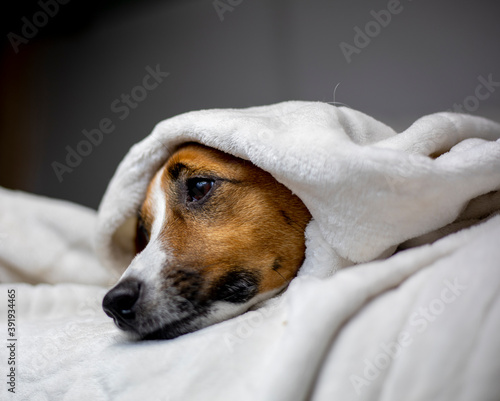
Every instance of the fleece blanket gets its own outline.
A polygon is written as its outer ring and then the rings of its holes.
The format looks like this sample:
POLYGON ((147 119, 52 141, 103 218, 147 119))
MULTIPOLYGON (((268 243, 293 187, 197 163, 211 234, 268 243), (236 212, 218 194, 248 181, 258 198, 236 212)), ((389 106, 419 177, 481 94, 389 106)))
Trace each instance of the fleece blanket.
POLYGON ((0 353, 0 372, 7 381, 2 387, 2 399, 39 400, 279 400, 499 400, 500 388, 500 298, 500 200, 500 125, 478 117, 444 113, 424 117, 398 135, 391 128, 359 112, 322 103, 288 102, 275 105, 239 110, 213 110, 188 113, 160 123, 146 139, 133 147, 120 165, 103 198, 98 214, 76 205, 4 190, 0 191, 0 262, 2 302, 0 328, 6 339, 0 353), (313 219, 306 230, 306 260, 287 291, 241 316, 170 341, 129 342, 100 308, 103 295, 131 258, 132 224, 149 179, 179 143, 195 140, 252 161, 293 190, 310 209, 313 219), (90 243, 94 231, 96 254, 90 243))
POLYGON ((312 214, 315 224, 309 229, 308 257, 326 247, 331 252, 331 267, 306 261, 306 270, 316 269, 316 275, 327 276, 344 264, 366 262, 392 253, 397 245, 404 241, 437 229, 454 221, 471 199, 500 187, 500 146, 497 140, 500 134, 500 125, 482 118, 451 113, 439 113, 421 118, 399 136, 388 126, 358 111, 316 102, 286 102, 273 105, 236 110, 208 110, 188 113, 160 122, 147 138, 133 147, 118 168, 107 189, 99 209, 97 249, 103 261, 121 272, 133 258, 133 233, 136 213, 144 198, 146 188, 153 175, 178 145, 190 141, 199 142, 250 161, 267 171, 301 198, 312 214))

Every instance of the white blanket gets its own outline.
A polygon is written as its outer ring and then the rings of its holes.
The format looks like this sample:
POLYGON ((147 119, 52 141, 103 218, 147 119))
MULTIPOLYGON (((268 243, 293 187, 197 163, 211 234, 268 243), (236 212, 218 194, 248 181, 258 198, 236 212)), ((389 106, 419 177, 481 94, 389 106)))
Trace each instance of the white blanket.
MULTIPOLYGON (((91 229, 75 230, 83 220, 88 228, 95 224, 96 214, 75 205, 0 190, 0 271, 4 280, 42 281, 42 265, 56 285, 13 283, 1 284, 0 331, 7 334, 7 290, 16 289, 16 394, 9 394, 5 384, 0 391, 13 399, 26 400, 307 400, 498 400, 500 389, 500 217, 491 212, 499 209, 500 168, 500 126, 484 119, 446 113, 425 117, 401 134, 359 112, 320 103, 292 102, 252 109, 192 112, 160 123, 151 136, 130 150, 109 186, 99 212, 97 232, 98 253, 109 266, 122 270, 130 257, 130 220, 142 199, 148 179, 178 143, 193 139, 245 158, 267 170, 301 197, 314 217, 307 231, 306 263, 284 294, 237 318, 167 341, 129 342, 99 307, 107 286, 116 276, 96 263, 89 245, 91 229), (414 247, 385 258, 402 242, 401 248, 414 247), (58 209, 74 215, 74 219, 61 218, 58 209), (26 235, 28 226, 40 231, 40 235, 26 235), (445 236, 430 246, 424 243, 445 236), (469 200, 485 194, 465 208, 469 200), (84 265, 92 268, 86 275, 84 265)), ((8 373, 9 348, 0 346, 0 374, 5 378, 8 373)))
POLYGON ((235 110, 207 110, 188 113, 160 122, 148 137, 133 147, 122 161, 108 187, 99 209, 97 249, 103 261, 123 272, 133 256, 133 240, 134 221, 138 208, 144 199, 146 188, 153 175, 178 145, 188 141, 196 141, 248 160, 267 171, 297 194, 310 210, 318 229, 309 229, 309 255, 326 246, 332 255, 330 266, 314 266, 317 274, 325 276, 346 263, 366 262, 391 253, 400 242, 439 228, 455 220, 469 200, 500 187, 500 124, 478 117, 449 113, 439 113, 421 118, 399 136, 389 127, 358 111, 316 102, 285 102, 274 105, 235 110), (445 153, 436 159, 428 156, 445 153))

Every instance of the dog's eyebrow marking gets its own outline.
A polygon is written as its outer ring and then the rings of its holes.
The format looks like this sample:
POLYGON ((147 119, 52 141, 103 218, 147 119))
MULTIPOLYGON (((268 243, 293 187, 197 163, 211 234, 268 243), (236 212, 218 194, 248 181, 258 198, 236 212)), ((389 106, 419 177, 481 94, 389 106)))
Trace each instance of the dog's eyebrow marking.
POLYGON ((177 180, 179 176, 182 171, 188 168, 185 164, 179 162, 174 164, 173 165, 168 167, 167 172, 169 175, 173 180, 177 180))
POLYGON ((191 174, 200 174, 208 177, 207 178, 211 177, 220 181, 228 182, 234 184, 240 184, 244 182, 236 179, 223 178, 211 171, 210 172, 205 170, 192 167, 185 164, 181 162, 177 162, 167 168, 166 171, 169 177, 173 180, 177 180, 183 170, 189 170, 191 174))

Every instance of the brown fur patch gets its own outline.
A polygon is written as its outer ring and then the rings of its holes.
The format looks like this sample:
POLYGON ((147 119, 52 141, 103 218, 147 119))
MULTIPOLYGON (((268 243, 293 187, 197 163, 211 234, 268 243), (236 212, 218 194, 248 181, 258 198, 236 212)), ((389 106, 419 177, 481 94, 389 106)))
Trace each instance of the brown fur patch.
MULTIPOLYGON (((162 245, 174 256, 176 266, 182 266, 202 274, 205 284, 201 290, 208 297, 213 294, 214 288, 231 271, 249 272, 259 278, 258 294, 282 287, 292 279, 303 262, 305 249, 304 230, 311 217, 306 207, 290 190, 278 182, 268 173, 248 162, 214 149, 197 144, 187 144, 180 148, 167 162, 160 178, 162 189, 166 195, 166 218, 161 234, 162 245), (203 177, 214 181, 213 187, 205 198, 198 202, 189 202, 187 195, 187 181, 199 177, 203 177)), ((151 202, 151 189, 150 187, 140 213, 145 230, 150 232, 153 221, 153 206, 151 202)))

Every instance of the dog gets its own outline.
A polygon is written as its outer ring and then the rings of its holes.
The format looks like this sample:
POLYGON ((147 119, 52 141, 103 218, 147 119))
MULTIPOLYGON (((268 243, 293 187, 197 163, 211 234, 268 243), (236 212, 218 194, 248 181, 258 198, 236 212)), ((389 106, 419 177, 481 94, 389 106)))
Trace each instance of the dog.
POLYGON ((307 207, 286 187, 275 180, 271 175, 247 161, 196 143, 187 143, 177 149, 155 175, 148 187, 145 199, 138 212, 135 243, 137 254, 118 282, 103 298, 103 308, 106 314, 114 319, 115 325, 138 339, 171 339, 239 315, 258 303, 275 295, 284 289, 296 274, 305 257, 305 229, 311 217, 307 207))

